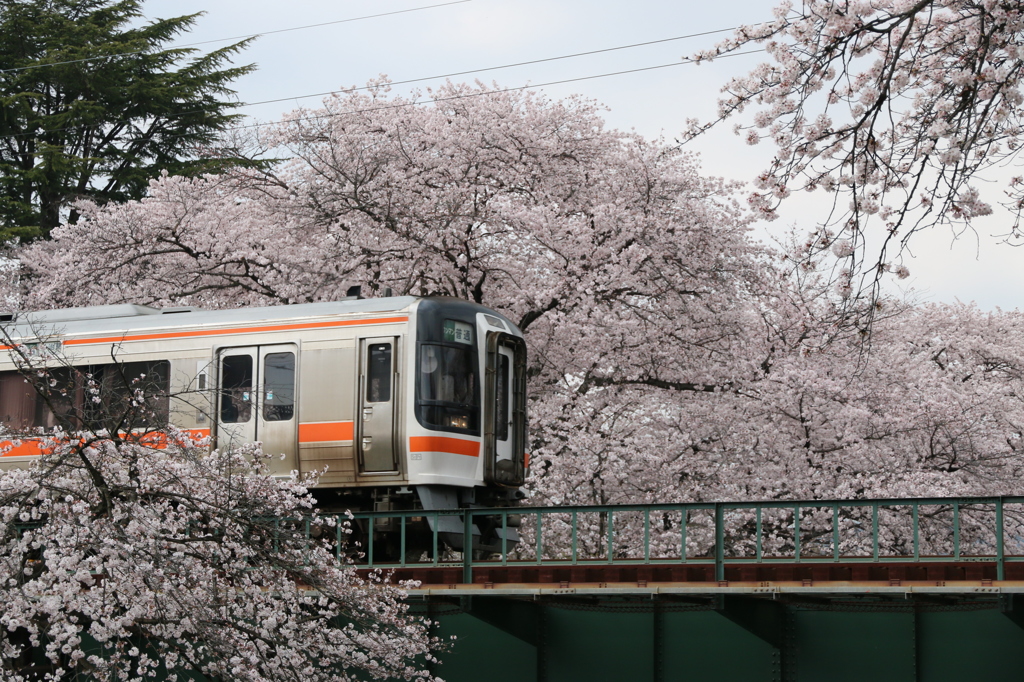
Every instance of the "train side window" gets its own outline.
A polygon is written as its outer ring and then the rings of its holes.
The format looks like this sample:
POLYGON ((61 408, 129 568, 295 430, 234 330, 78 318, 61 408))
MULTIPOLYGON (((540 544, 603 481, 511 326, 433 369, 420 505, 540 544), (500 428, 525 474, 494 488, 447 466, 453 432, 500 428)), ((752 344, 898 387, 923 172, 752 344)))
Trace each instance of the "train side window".
POLYGON ((253 367, 252 358, 248 355, 225 356, 222 362, 221 375, 220 420, 224 423, 241 423, 248 422, 251 417, 253 394, 253 367))
POLYGON ((74 376, 69 368, 47 369, 45 380, 53 386, 49 394, 45 397, 39 394, 35 388, 20 371, 0 372, 0 421, 8 428, 15 431, 22 431, 41 427, 47 429, 51 429, 59 424, 66 428, 75 424, 75 405, 74 400, 77 394, 74 376), (51 406, 59 413, 55 416, 51 406))
POLYGON ((118 420, 128 418, 131 428, 158 426, 166 423, 169 416, 169 391, 170 363, 165 360, 100 365, 78 369, 90 374, 100 399, 98 404, 90 400, 84 400, 83 409, 88 418, 103 420, 111 418, 118 420))
POLYGON ((119 389, 124 391, 126 401, 141 392, 148 410, 140 418, 136 426, 163 426, 169 419, 170 395, 170 362, 165 360, 127 363, 122 364, 123 377, 129 382, 126 386, 123 381, 119 389))
POLYGON ((118 420, 130 415, 131 429, 165 424, 169 415, 169 389, 170 363, 166 360, 74 367, 60 367, 46 370, 38 386, 46 387, 46 395, 40 395, 20 371, 0 372, 0 420, 9 428, 16 430, 35 428, 51 429, 55 427, 78 428, 81 418, 88 422, 110 418, 118 420))
POLYGON ((37 377, 38 388, 47 387, 47 394, 42 396, 34 385, 19 371, 0 372, 0 420, 11 430, 26 430, 40 428, 49 430, 59 425, 64 428, 77 428, 81 414, 82 395, 79 371, 68 367, 43 370, 44 374, 37 377))
POLYGON ((369 348, 367 375, 367 394, 366 399, 367 403, 389 402, 391 398, 392 356, 392 349, 391 344, 371 344, 369 348))
POLYGON ((292 419, 294 412, 295 358, 294 353, 285 352, 281 353, 270 353, 265 356, 264 373, 264 387, 263 418, 267 421, 286 421, 292 419))
POLYGON ((21 372, 16 371, 0 372, 0 421, 9 429, 17 431, 34 426, 37 397, 36 391, 21 372))
POLYGON ((59 425, 65 428, 77 428, 81 416, 82 394, 81 370, 68 367, 62 367, 48 370, 46 380, 51 388, 45 397, 37 394, 33 422, 33 426, 49 430, 59 425))

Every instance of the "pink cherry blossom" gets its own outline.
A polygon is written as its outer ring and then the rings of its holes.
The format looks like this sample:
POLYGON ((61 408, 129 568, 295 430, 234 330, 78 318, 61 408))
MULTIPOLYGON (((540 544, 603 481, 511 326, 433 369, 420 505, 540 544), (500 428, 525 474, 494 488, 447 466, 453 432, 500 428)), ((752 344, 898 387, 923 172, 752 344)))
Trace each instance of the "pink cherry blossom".
POLYGON ((288 524, 287 519, 307 519, 329 539, 339 530, 333 520, 317 516, 307 491, 310 480, 278 480, 265 472, 257 445, 235 452, 208 452, 206 444, 172 431, 169 446, 161 449, 85 433, 81 445, 63 437, 49 442, 52 452, 29 469, 0 474, 0 658, 5 680, 25 681, 39 677, 29 669, 32 661, 49 661, 48 680, 95 679, 146 680, 155 674, 185 676, 192 670, 216 678, 261 682, 273 680, 434 679, 421 667, 440 643, 428 635, 426 623, 408 614, 400 588, 377 579, 360 580, 352 564, 336 560, 331 544, 307 541, 304 523, 288 524))
MULTIPOLYGON (((885 275, 884 262, 919 230, 934 225, 953 225, 958 230, 993 212, 993 204, 1001 201, 1014 218, 1005 231, 1010 239, 1021 238, 1022 187, 1010 181, 1003 196, 982 194, 980 180, 998 180, 1004 166, 1013 161, 1024 138, 1022 76, 1024 72, 1024 6, 1015 2, 977 2, 970 0, 886 0, 867 2, 848 0, 809 0, 779 5, 772 22, 739 29, 733 37, 696 57, 707 60, 755 45, 763 46, 771 60, 727 84, 719 108, 720 119, 737 118, 736 130, 749 141, 769 137, 778 145, 776 158, 760 178, 750 204, 770 216, 787 195, 778 188, 838 191, 846 196, 835 205, 846 208, 818 218, 819 230, 830 229, 856 246, 856 273, 872 285, 885 275), (754 110, 751 119, 742 115, 747 109, 754 110)), ((690 130, 695 135, 708 128, 695 125, 690 130)))

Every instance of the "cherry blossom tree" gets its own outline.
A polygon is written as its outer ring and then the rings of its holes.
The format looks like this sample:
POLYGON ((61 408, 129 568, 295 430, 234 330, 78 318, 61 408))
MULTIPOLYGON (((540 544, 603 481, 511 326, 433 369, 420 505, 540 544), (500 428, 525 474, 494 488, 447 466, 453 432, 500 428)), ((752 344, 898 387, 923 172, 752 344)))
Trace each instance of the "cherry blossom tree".
MULTIPOLYGON (((363 283, 367 291, 467 297, 507 313, 528 335, 531 349, 532 415, 537 453, 586 446, 578 431, 592 431, 619 402, 631 400, 638 411, 667 399, 665 409, 678 411, 687 394, 717 392, 757 369, 744 360, 755 313, 750 292, 759 289, 764 253, 748 239, 745 220, 726 182, 700 177, 695 158, 663 143, 605 129, 594 104, 577 98, 552 103, 536 93, 499 91, 482 86, 447 85, 435 94, 435 105, 423 106, 389 94, 383 85, 370 91, 330 97, 322 109, 295 112, 267 140, 291 160, 268 173, 237 171, 227 177, 187 180, 167 177, 152 183, 150 197, 140 202, 86 210, 84 221, 56 230, 54 241, 21 251, 29 307, 127 301, 217 307, 259 302, 309 301, 340 296, 352 284, 363 283)), ((635 455, 629 442, 614 445, 623 456, 635 455)))
POLYGON ((68 373, 35 365, 24 373, 63 426, 50 435, 5 433, 8 445, 28 436, 40 441, 44 454, 30 468, 0 472, 0 669, 5 680, 149 679, 153 676, 261 680, 434 679, 423 667, 441 643, 429 636, 427 623, 407 613, 402 589, 378 576, 362 579, 345 555, 346 524, 317 514, 307 490, 314 478, 281 480, 269 475, 257 443, 234 451, 209 451, 209 443, 153 422, 152 398, 135 378, 127 378, 126 400, 102 400, 111 387, 81 375, 73 380, 104 407, 72 414, 60 408, 68 373), (121 427, 113 430, 82 428, 107 422, 121 427))
POLYGON ((919 306, 878 322, 868 352, 854 337, 823 344, 791 334, 779 335, 764 382, 749 394, 759 405, 749 410, 763 419, 747 460, 757 474, 748 478, 756 487, 744 496, 841 497, 871 497, 1014 494, 1020 491, 1023 404, 1020 399, 1024 366, 1019 339, 1024 323, 1021 313, 983 312, 972 306, 919 306))
MULTIPOLYGON (((848 304, 824 278, 808 278, 798 287, 781 287, 763 310, 759 332, 748 335, 762 357, 759 375, 752 372, 711 392, 687 394, 678 399, 663 391, 600 391, 577 397, 578 410, 592 419, 587 427, 570 432, 535 455, 543 462, 533 482, 537 503, 554 504, 705 502, 727 500, 791 500, 1020 495, 1024 438, 1024 359, 1021 346, 1024 318, 1017 312, 983 312, 972 306, 896 306, 878 312, 869 345, 844 319, 848 304)), ((616 551, 642 552, 645 535, 664 556, 678 556, 680 514, 675 512, 646 529, 642 514, 616 516, 616 551)), ((912 552, 913 530, 909 509, 888 511, 883 550, 912 552)), ((762 518, 772 551, 792 552, 792 509, 762 518)), ((715 541, 710 513, 691 515, 687 535, 691 556, 706 556, 715 541)), ((952 509, 936 507, 921 513, 928 540, 938 547, 951 539, 952 509)), ((576 534, 581 553, 604 556, 608 529, 595 514, 576 534)), ((808 510, 801 522, 807 552, 812 538, 831 543, 832 512, 808 510)), ((978 507, 961 519, 977 542, 991 542, 992 509, 978 507)), ((543 539, 548 552, 567 547, 571 539, 567 517, 550 517, 543 539)), ((730 519, 732 552, 753 538, 753 516, 730 519)), ((840 521, 846 529, 870 527, 870 512, 845 514, 840 521)), ((844 535, 844 551, 860 551, 870 536, 861 532, 844 535)), ((1022 523, 1015 510, 1011 523, 1022 523)))
POLYGON ((1020 492, 1022 429, 1022 316, 1017 312, 983 312, 972 306, 913 306, 889 300, 877 300, 876 321, 869 341, 846 318, 860 315, 826 277, 808 273, 802 262, 794 263, 798 279, 781 271, 779 280, 756 299, 759 320, 751 316, 744 349, 734 349, 731 360, 738 369, 731 382, 708 385, 709 391, 678 394, 663 390, 632 391, 628 386, 573 394, 574 407, 591 419, 587 427, 571 433, 573 420, 563 419, 568 433, 538 454, 553 474, 536 480, 537 492, 549 503, 667 502, 748 499, 810 499, 1013 494, 1020 492))
MULTIPOLYGON (((1023 140, 1021 76, 1024 65, 1024 5, 986 0, 807 0, 781 3, 772 22, 740 28, 732 38, 697 57, 709 60, 747 46, 762 45, 772 60, 726 85, 719 109, 720 120, 735 117, 748 108, 756 110, 752 119, 741 118, 737 130, 751 145, 767 139, 778 148, 771 166, 758 176, 749 204, 763 217, 772 218, 779 203, 798 191, 830 192, 832 208, 820 217, 804 248, 812 254, 834 249, 852 264, 853 273, 874 288, 887 270, 907 276, 897 257, 915 232, 928 226, 947 225, 959 230, 972 227, 999 202, 1016 217, 1006 229, 1007 239, 1021 239, 1020 218, 1024 200, 1021 180, 1001 170, 1013 165, 1023 140), (982 182, 1006 175, 1005 197, 981 194, 982 182)), ((694 134, 707 127, 694 124, 694 134)))
POLYGON ((334 299, 355 283, 373 294, 452 295, 477 301, 507 313, 526 333, 530 350, 533 500, 553 504, 689 500, 1013 492, 1019 478, 1018 317, 958 307, 918 308, 887 299, 855 297, 854 269, 842 265, 859 246, 855 238, 831 239, 828 251, 808 247, 777 254, 750 241, 747 216, 733 200, 737 186, 701 176, 696 159, 671 145, 604 128, 596 105, 576 97, 554 103, 535 93, 450 84, 433 93, 431 105, 393 95, 380 82, 367 91, 331 96, 320 109, 295 111, 262 140, 286 160, 267 170, 237 170, 223 177, 154 180, 148 199, 123 205, 85 208, 82 222, 55 230, 53 242, 20 249, 23 305, 37 307, 123 302, 221 307, 334 299), (869 338, 862 334, 856 321, 871 315, 876 323, 869 338))

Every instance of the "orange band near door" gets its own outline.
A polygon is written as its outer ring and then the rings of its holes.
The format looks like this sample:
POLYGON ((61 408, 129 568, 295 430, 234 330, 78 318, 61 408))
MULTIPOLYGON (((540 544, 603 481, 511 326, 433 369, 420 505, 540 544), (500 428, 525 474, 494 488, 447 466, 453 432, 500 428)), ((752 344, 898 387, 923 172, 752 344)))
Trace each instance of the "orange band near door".
POLYGON ((475 457, 479 456, 480 442, 455 438, 435 436, 426 436, 424 437, 410 437, 410 452, 441 452, 475 457))
POLYGON ((354 437, 354 422, 350 421, 340 422, 299 423, 299 443, 334 441, 351 441, 354 437))

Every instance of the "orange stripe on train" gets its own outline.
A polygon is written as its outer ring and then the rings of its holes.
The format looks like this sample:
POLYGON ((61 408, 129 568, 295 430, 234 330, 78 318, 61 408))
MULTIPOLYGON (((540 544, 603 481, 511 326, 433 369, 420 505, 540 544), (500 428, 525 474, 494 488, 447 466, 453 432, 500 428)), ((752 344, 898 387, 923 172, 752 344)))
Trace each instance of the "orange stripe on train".
POLYGON ((410 452, 441 452, 475 457, 479 457, 480 442, 455 438, 435 436, 410 437, 410 452))
POLYGON ((332 441, 351 441, 354 437, 354 421, 342 421, 340 422, 300 423, 298 427, 298 437, 300 443, 332 441))
MULTIPOLYGON (((16 446, 12 440, 0 441, 1 457, 36 457, 51 451, 42 447, 43 438, 26 438, 21 440, 16 446)), ((167 445, 167 435, 162 432, 152 432, 138 435, 138 442, 147 446, 162 449, 167 445)), ((210 429, 185 429, 181 431, 186 435, 196 440, 209 437, 210 429)))
POLYGON ((4 448, 0 456, 7 457, 38 456, 50 451, 42 448, 41 441, 33 439, 26 439, 16 445, 11 441, 4 441, 0 442, 0 448, 4 448))
POLYGON ((254 327, 243 327, 223 329, 210 329, 160 333, 131 335, 65 340, 63 345, 77 345, 103 343, 115 343, 125 341, 138 341, 196 337, 263 332, 286 331, 314 329, 407 322, 408 316, 394 317, 302 323, 279 325, 270 325, 254 327))
MULTIPOLYGON (((222 329, 210 329, 149 334, 127 335, 93 338, 68 339, 63 342, 65 346, 123 342, 212 336, 259 332, 285 331, 394 323, 409 321, 407 316, 393 317, 291 324, 285 325, 272 325, 256 327, 245 327, 222 329)), ((12 346, 0 345, 0 350, 11 350, 12 346)))

